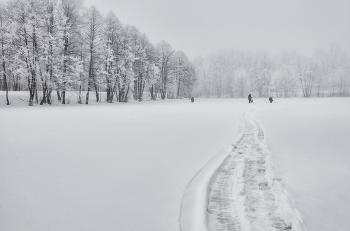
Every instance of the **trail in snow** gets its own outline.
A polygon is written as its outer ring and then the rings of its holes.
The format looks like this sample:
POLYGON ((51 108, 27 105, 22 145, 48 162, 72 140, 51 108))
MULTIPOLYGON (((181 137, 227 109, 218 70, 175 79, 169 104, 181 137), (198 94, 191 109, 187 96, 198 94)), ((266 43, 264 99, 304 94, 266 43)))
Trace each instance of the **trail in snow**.
POLYGON ((251 114, 247 113, 244 116, 245 127, 242 138, 220 166, 211 179, 208 190, 207 207, 207 223, 209 231, 225 231, 252 230, 256 231, 293 230, 305 230, 304 226, 298 215, 298 212, 293 208, 293 204, 283 186, 273 173, 272 166, 270 159, 270 153, 267 148, 265 140, 265 134, 259 123, 253 119, 251 114))

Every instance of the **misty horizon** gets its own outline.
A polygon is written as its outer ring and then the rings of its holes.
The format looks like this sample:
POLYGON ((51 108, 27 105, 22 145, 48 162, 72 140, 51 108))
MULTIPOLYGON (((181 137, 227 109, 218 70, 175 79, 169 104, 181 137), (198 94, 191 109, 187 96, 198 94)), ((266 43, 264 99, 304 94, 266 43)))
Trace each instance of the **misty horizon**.
POLYGON ((272 55, 277 55, 283 52, 297 52, 309 55, 313 54, 316 49, 323 48, 327 49, 332 44, 338 44, 341 48, 349 53, 350 47, 347 42, 350 38, 350 29, 348 25, 350 18, 348 13, 350 9, 350 2, 344 1, 287 1, 220 1, 216 2, 195 0, 187 1, 144 1, 134 0, 130 1, 92 0, 86 0, 84 4, 88 7, 94 5, 105 15, 110 11, 114 12, 123 25, 135 25, 141 32, 146 34, 152 43, 157 43, 164 40, 170 43, 174 49, 184 51, 190 59, 200 56, 204 56, 219 51, 232 49, 250 52, 267 52, 272 55))

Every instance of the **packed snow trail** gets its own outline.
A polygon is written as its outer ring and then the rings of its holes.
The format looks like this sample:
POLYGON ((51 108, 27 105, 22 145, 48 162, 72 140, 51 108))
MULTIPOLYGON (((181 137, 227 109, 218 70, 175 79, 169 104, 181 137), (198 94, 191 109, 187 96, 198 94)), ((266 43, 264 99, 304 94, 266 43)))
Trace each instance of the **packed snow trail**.
POLYGON ((282 184, 273 172, 273 166, 270 157, 271 156, 266 144, 265 133, 260 124, 253 118, 252 113, 248 112, 243 115, 239 131, 231 148, 224 149, 211 161, 192 179, 185 192, 181 208, 180 221, 180 230, 185 231, 283 231, 287 230, 300 231, 306 230, 298 212, 293 206, 293 204, 282 184))
POLYGON ((251 114, 245 114, 244 118, 245 128, 242 139, 238 143, 213 176, 208 191, 207 217, 208 227, 209 231, 235 231, 244 230, 265 231, 304 230, 303 225, 282 185, 273 173, 270 155, 265 142, 265 134, 259 123, 253 119, 251 114))

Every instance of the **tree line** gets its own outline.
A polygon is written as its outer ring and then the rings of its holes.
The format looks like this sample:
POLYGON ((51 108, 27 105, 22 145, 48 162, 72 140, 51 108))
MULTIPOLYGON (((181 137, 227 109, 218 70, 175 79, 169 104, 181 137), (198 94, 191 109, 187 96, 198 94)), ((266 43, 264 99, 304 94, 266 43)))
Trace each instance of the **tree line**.
POLYGON ((253 53, 234 50, 229 50, 217 52, 204 57, 197 57, 193 62, 196 67, 197 79, 193 94, 200 97, 246 97, 250 92, 256 97, 293 97, 297 96, 308 97, 350 97, 350 56, 336 44, 332 44, 326 49, 316 49, 313 55, 308 56, 295 52, 283 52, 279 55, 275 56, 270 56, 267 52, 253 53))
POLYGON ((28 105, 39 104, 52 104, 53 94, 61 104, 67 104, 66 91, 77 91, 78 103, 88 104, 90 94, 94 94, 97 101, 105 100, 109 103, 116 102, 126 102, 131 98, 142 102, 146 91, 151 100, 155 100, 159 95, 160 99, 190 97, 196 78, 195 67, 188 59, 184 52, 173 50, 170 44, 164 41, 154 45, 148 40, 146 34, 142 33, 134 26, 122 24, 113 12, 103 16, 95 6, 85 7, 82 0, 11 0, 0 6, 0 23, 1 65, 0 90, 6 91, 6 102, 9 106, 8 91, 28 91, 29 96, 28 105), (101 99, 100 92, 106 92, 106 99, 101 99))

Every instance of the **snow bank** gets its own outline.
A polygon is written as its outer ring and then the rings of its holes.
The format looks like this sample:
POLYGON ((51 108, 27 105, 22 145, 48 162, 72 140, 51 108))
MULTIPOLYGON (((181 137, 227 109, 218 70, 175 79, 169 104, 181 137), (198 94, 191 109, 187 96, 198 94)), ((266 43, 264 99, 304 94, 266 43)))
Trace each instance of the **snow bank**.
MULTIPOLYGON (((274 202, 277 206, 277 213, 284 221, 285 225, 294 231, 307 231, 303 219, 295 205, 294 201, 290 196, 285 186, 281 181, 281 178, 275 173, 275 169, 274 164, 272 158, 272 152, 268 149, 266 131, 261 123, 253 115, 253 120, 256 124, 258 128, 259 144, 262 150, 266 157, 265 159, 266 165, 266 177, 268 181, 268 185, 272 185, 272 190, 274 197, 274 202), (259 134, 262 133, 262 135, 259 134)), ((267 215, 270 211, 266 211, 267 215)))
POLYGON ((183 195, 180 217, 180 230, 185 231, 203 231, 207 230, 207 210, 208 192, 208 188, 213 176, 227 157, 230 154, 237 144, 242 138, 245 125, 243 121, 243 117, 241 115, 240 120, 240 126, 234 139, 232 144, 226 146, 212 159, 192 178, 187 187, 183 195))

